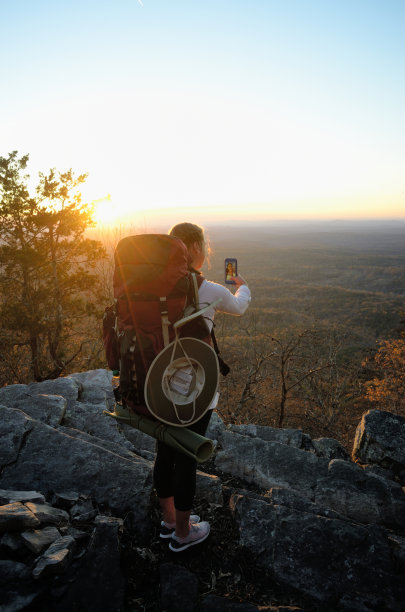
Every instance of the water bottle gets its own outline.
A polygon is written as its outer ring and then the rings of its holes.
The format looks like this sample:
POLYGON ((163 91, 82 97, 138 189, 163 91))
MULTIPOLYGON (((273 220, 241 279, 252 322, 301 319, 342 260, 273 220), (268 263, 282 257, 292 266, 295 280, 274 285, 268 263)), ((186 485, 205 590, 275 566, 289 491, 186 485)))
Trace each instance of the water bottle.
POLYGON ((113 370, 112 373, 112 386, 114 395, 116 402, 119 402, 121 398, 119 384, 120 386, 120 381, 119 370, 113 370))

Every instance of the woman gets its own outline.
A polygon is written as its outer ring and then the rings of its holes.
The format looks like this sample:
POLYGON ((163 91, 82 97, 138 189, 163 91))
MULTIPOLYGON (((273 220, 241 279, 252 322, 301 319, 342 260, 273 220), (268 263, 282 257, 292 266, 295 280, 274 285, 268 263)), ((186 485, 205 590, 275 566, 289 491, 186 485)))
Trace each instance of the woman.
MULTIPOLYGON (((208 537, 210 530, 209 522, 200 521, 200 517, 191 513, 196 487, 196 461, 159 441, 154 469, 154 482, 163 516, 160 537, 171 538, 169 547, 172 551, 179 552, 203 541, 208 537)), ((212 328, 215 311, 241 316, 247 309, 251 299, 250 291, 244 279, 236 275, 233 279, 238 288, 234 296, 227 288, 204 279, 199 288, 199 296, 200 308, 221 298, 220 304, 204 313, 210 331, 212 328)), ((205 260, 205 249, 204 230, 199 226, 189 223, 181 223, 170 229, 169 234, 182 240, 188 248, 191 269, 199 274, 205 260)), ((208 410, 201 419, 188 428, 204 436, 212 413, 217 404, 218 395, 208 410)))

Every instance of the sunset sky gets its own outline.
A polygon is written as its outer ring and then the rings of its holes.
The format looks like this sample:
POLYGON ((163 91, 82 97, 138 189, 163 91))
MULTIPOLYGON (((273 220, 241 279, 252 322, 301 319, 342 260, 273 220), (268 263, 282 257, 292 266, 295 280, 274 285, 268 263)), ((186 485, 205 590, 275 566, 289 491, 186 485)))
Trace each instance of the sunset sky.
POLYGON ((0 93, 0 157, 14 150, 30 154, 30 174, 53 167, 90 173, 82 195, 88 200, 99 200, 110 194, 106 215, 129 215, 129 220, 147 225, 158 221, 190 220, 203 223, 220 219, 383 218, 405 218, 405 0, 124 0, 57 0, 0 0, 0 47, 2 62, 0 93))

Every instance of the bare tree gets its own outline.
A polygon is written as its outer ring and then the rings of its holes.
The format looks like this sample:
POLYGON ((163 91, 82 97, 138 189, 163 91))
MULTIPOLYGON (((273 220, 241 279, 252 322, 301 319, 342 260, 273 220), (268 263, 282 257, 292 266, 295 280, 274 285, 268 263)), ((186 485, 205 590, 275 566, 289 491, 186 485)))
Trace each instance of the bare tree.
POLYGON ((268 360, 278 382, 279 398, 278 428, 283 426, 286 413, 287 402, 293 391, 302 389, 305 382, 313 380, 323 371, 331 368, 331 361, 320 355, 315 357, 310 349, 312 344, 315 340, 317 332, 311 329, 307 329, 292 335, 290 334, 286 337, 277 338, 273 337, 269 338, 271 344, 274 348, 269 355, 268 360))

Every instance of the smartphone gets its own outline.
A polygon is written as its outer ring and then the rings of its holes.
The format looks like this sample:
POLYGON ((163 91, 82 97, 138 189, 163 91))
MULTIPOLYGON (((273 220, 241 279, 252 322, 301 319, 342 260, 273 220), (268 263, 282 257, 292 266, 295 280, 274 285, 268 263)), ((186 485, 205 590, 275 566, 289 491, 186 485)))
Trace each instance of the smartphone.
POLYGON ((236 284, 234 280, 233 279, 234 276, 237 276, 237 259, 235 258, 226 258, 225 261, 225 283, 234 285, 236 284))

